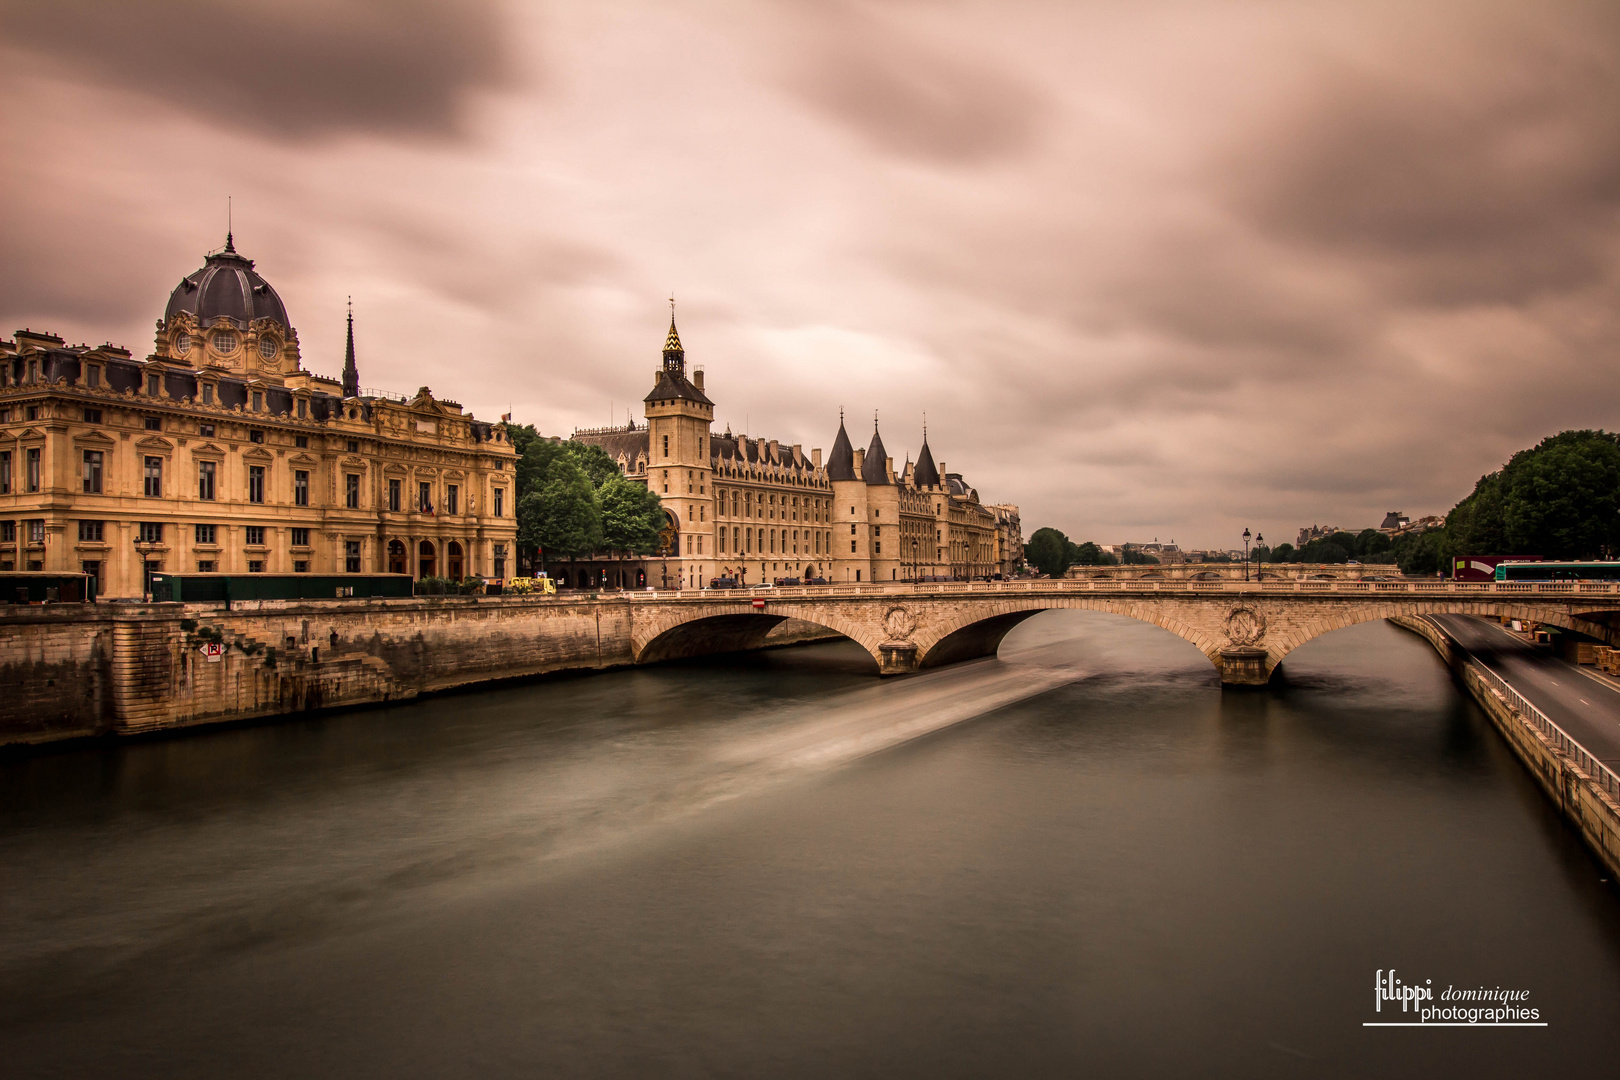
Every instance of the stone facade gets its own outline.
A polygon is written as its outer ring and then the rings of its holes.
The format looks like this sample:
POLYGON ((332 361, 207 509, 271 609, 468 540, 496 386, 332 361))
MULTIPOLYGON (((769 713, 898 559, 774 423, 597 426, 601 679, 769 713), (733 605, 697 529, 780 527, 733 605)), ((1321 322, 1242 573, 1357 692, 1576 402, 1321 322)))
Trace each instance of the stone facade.
POLYGON ((685 353, 672 318, 654 387, 644 400, 645 425, 575 431, 573 439, 603 448, 626 475, 643 481, 660 496, 669 521, 663 552, 650 558, 597 558, 547 564, 547 572, 577 586, 694 588, 722 578, 755 585, 784 579, 821 580, 836 584, 985 578, 1010 573, 1023 562, 1017 506, 981 506, 978 493, 957 474, 935 465, 925 433, 917 463, 897 472, 875 423, 871 445, 854 449, 842 421, 826 462, 818 448, 806 454, 802 445, 713 432, 715 405, 706 395, 702 370, 687 374, 685 353))
POLYGON ((343 380, 314 375, 302 367, 298 339, 277 296, 230 243, 178 286, 158 327, 154 352, 142 361, 118 346, 68 346, 57 336, 25 330, 0 343, 0 570, 86 571, 96 577, 103 597, 141 597, 151 572, 397 572, 420 576, 506 576, 515 538, 512 450, 501 426, 480 422, 424 387, 411 397, 359 390, 351 317, 343 380))

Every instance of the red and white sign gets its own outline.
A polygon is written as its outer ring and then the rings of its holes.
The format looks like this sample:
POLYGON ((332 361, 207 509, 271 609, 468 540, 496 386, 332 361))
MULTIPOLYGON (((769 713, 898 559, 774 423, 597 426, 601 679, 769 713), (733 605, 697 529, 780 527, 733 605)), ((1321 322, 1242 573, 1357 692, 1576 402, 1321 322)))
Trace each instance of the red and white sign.
POLYGON ((763 599, 752 599, 752 607, 757 610, 763 610, 766 605, 766 601, 763 599))
POLYGON ((222 660, 223 652, 223 647, 221 643, 205 643, 198 649, 209 662, 218 662, 222 660))

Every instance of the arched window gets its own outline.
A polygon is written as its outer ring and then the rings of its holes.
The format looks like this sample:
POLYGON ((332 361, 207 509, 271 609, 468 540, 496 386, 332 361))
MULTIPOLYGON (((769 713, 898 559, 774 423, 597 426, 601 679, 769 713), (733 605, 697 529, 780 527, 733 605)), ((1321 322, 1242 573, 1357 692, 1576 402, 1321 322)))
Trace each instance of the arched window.
POLYGON ((418 578, 426 578, 436 576, 436 548, 431 540, 422 540, 418 546, 418 578))
POLYGON ((389 541, 387 548, 388 568, 389 573, 403 574, 408 572, 406 561, 406 550, 404 544, 396 539, 389 541))

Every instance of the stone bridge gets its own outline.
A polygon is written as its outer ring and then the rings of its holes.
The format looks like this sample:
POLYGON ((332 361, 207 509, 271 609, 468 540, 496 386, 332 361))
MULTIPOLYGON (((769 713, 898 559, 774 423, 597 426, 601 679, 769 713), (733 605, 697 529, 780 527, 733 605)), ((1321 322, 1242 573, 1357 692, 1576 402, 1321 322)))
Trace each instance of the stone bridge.
POLYGON ((1322 634, 1370 619, 1450 613, 1526 619, 1574 631, 1611 644, 1620 644, 1620 589, 1615 583, 1460 583, 1441 581, 1058 581, 892 585, 631 594, 631 651, 638 664, 760 646, 772 628, 786 619, 802 620, 842 634, 864 647, 887 676, 994 654, 1007 633, 1022 621, 1046 610, 1093 610, 1127 616, 1157 625, 1191 642, 1214 663, 1224 685, 1264 685, 1289 651, 1322 634))

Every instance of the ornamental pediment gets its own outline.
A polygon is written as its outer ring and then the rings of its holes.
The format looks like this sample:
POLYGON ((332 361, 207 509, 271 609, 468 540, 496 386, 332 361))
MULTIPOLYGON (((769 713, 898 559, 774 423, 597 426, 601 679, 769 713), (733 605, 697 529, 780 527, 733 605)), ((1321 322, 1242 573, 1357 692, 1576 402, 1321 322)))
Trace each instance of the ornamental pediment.
POLYGON ((293 456, 290 460, 291 464, 310 466, 318 465, 318 460, 306 453, 300 453, 293 456))
POLYGON ((393 475, 403 476, 407 474, 407 470, 403 465, 396 463, 389 463, 384 466, 383 470, 386 474, 393 475))
POLYGON ((244 460, 266 461, 266 462, 274 460, 272 455, 260 447, 256 447, 244 452, 242 456, 244 460))
POLYGON ((172 453, 173 445, 169 440, 154 436, 149 436, 136 442, 136 447, 143 450, 158 450, 172 453))
POLYGON ((369 464, 365 459, 354 456, 350 456, 341 459, 340 464, 342 467, 350 469, 364 469, 368 468, 369 464))
POLYGON ((193 455, 215 456, 220 457, 225 456, 225 451, 216 445, 210 442, 193 448, 193 455))
POLYGON ((116 445, 116 441, 99 431, 93 430, 76 434, 74 440, 75 444, 112 446, 116 445))
POLYGON ((26 428, 14 434, 17 441, 32 441, 44 439, 44 433, 38 429, 32 428, 26 428))

